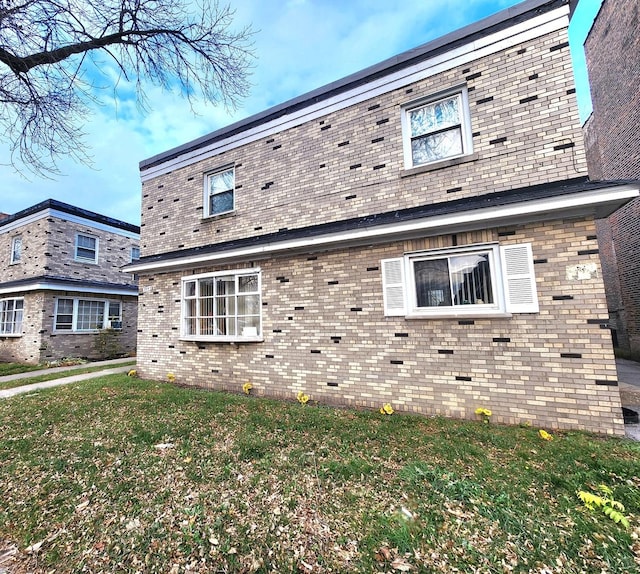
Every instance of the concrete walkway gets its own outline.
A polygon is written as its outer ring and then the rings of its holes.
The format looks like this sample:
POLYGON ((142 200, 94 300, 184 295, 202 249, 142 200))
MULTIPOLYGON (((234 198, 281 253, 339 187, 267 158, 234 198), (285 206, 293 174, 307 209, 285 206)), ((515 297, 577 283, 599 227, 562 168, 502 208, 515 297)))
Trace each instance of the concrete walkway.
MULTIPOLYGON (((640 393, 640 363, 633 361, 622 359, 616 359, 619 387, 621 391, 640 393)), ((625 432, 627 437, 640 441, 640 424, 625 424, 625 432)), ((640 405, 623 404, 624 406, 640 414, 640 405)))
POLYGON ((85 367, 108 366, 113 365, 113 368, 107 368, 88 373, 72 375, 65 377, 4 390, 0 390, 0 399, 12 397, 20 394, 77 382, 102 376, 126 372, 136 367, 129 364, 124 366, 121 363, 131 363, 133 358, 129 357, 127 358, 104 361, 93 362, 81 365, 51 368, 4 376, 0 376, 0 383, 35 377, 47 374, 69 371, 85 367))

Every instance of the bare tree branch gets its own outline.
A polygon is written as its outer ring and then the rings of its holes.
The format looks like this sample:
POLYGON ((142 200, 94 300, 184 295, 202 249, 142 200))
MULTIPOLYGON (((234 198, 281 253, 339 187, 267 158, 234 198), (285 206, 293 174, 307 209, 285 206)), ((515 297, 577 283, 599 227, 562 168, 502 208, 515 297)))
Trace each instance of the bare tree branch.
POLYGON ((248 70, 253 57, 250 41, 252 33, 248 27, 235 32, 231 28, 233 13, 228 6, 222 7, 214 0, 204 0, 199 4, 186 0, 0 0, 0 129, 0 140, 10 143, 13 166, 44 175, 57 173, 57 160, 68 155, 79 161, 88 162, 82 143, 82 121, 104 87, 97 83, 101 74, 115 90, 121 79, 135 82, 139 105, 145 107, 145 86, 155 85, 169 91, 177 90, 191 102, 200 99, 234 108, 248 92, 248 70), (114 64, 119 75, 114 82, 110 74, 114 64), (106 56, 107 73, 102 72, 106 62, 100 55, 106 56))

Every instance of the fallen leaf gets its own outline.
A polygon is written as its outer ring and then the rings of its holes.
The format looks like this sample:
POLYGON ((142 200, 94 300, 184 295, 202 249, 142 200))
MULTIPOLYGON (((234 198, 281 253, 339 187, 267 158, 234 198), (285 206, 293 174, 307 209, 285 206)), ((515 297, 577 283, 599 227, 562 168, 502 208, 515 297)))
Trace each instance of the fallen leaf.
POLYGON ((34 544, 26 548, 26 552, 29 554, 33 554, 37 553, 40 549, 44 541, 40 541, 40 542, 34 544))
POLYGON ((405 572, 412 570, 412 566, 404 559, 400 557, 396 557, 391 564, 391 566, 393 569, 405 572))

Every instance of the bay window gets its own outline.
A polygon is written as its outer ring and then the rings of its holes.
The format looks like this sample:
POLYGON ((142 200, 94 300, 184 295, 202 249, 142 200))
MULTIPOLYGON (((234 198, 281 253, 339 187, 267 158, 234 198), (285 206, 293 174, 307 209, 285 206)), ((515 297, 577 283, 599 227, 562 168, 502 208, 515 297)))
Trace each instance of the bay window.
POLYGON ((188 340, 219 341, 256 341, 262 339, 261 313, 262 308, 261 297, 261 275, 258 269, 226 271, 186 277, 182 281, 182 321, 181 338, 188 340))

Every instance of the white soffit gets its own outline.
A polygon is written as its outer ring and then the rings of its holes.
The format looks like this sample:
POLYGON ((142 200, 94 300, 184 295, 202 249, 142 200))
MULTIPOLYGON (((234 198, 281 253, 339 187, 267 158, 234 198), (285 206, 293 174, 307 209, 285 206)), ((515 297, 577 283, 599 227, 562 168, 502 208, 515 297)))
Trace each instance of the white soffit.
POLYGON ((77 293, 87 293, 106 296, 132 296, 137 297, 137 291, 134 290, 114 287, 96 287, 64 284, 54 281, 42 280, 37 282, 26 285, 0 287, 0 295, 38 291, 61 291, 77 293))
POLYGON ((242 260, 262 259, 286 252, 306 252, 357 245, 364 245, 415 237, 457 232, 466 230, 537 221, 592 215, 597 208, 609 204, 616 204, 639 196, 640 191, 637 186, 626 185, 596 190, 579 192, 565 195, 437 216, 430 216, 398 223, 361 228, 348 231, 297 239, 284 240, 241 248, 232 248, 219 252, 187 256, 155 262, 132 264, 125 267, 127 273, 149 272, 154 271, 160 272, 242 260))
POLYGON ((427 60, 400 70, 317 103, 306 106, 302 109, 213 143, 187 152, 160 164, 141 170, 141 178, 143 182, 219 154, 300 125, 323 116, 346 108, 380 95, 402 87, 522 43, 567 27, 569 23, 569 7, 566 5, 451 50, 427 60))

